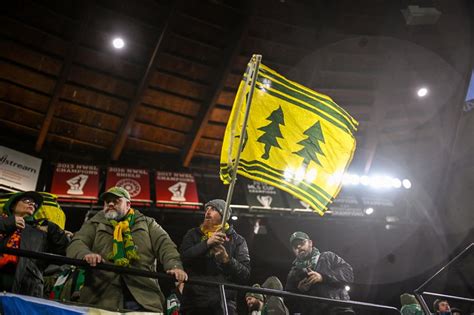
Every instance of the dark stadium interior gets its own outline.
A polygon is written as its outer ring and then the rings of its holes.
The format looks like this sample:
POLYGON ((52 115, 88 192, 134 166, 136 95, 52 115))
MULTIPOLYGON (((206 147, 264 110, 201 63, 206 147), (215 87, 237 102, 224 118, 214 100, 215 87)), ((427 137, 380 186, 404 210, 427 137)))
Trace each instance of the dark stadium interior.
MULTIPOLYGON (((2 3, 0 35, 0 145, 41 158, 43 162, 37 189, 49 191, 55 165, 60 162, 98 165, 101 171, 100 192, 105 190, 105 169, 110 166, 144 168, 152 171, 176 171, 194 173, 200 202, 226 197, 227 189, 219 180, 219 160, 225 128, 239 83, 251 54, 262 54, 262 63, 290 79, 329 96, 359 121, 356 152, 348 171, 358 175, 382 173, 411 180, 411 189, 372 191, 366 186, 344 186, 342 193, 362 197, 370 194, 393 203, 373 215, 327 214, 235 208, 234 226, 247 240, 252 260, 251 283, 260 282, 272 274, 284 281, 293 259, 288 237, 296 230, 307 231, 320 249, 337 252, 354 267, 355 282, 350 292, 351 299, 400 307, 400 293, 411 292, 474 240, 474 109, 464 104, 473 68, 473 2, 468 0, 140 0, 63 1, 59 0, 19 0, 2 3), (409 17, 408 6, 438 9, 441 14, 435 21, 429 16, 409 17), (115 50, 110 43, 116 35, 125 40, 125 49, 115 50), (420 86, 429 88, 426 97, 417 96, 420 86), (253 229, 257 220, 264 230, 256 234, 253 229)), ((137 208, 158 220, 178 245, 186 230, 201 223, 204 209, 164 208, 152 205, 137 208)), ((434 283, 429 291, 469 297, 474 296, 472 254, 434 283)), ((87 212, 101 209, 101 205, 64 202, 62 207, 67 216, 66 229, 78 231, 87 212)), ((243 186, 239 183, 232 204, 247 205, 243 186)))

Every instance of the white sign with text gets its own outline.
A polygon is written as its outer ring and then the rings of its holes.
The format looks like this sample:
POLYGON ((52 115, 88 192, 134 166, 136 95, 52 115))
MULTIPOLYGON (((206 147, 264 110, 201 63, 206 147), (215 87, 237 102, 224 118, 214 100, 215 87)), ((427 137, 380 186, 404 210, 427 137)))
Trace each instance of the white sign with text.
POLYGON ((35 190, 40 170, 42 160, 38 158, 13 150, 3 146, 0 146, 0 186, 3 186, 8 189, 27 191, 35 190))

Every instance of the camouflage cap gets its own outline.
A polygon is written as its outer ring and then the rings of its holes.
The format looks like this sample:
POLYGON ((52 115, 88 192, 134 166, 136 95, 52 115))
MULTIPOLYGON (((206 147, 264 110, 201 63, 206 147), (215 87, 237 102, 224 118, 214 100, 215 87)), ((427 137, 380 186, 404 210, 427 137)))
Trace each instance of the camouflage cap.
POLYGON ((100 199, 103 200, 108 196, 118 197, 122 197, 130 201, 130 196, 128 191, 122 187, 115 186, 110 188, 100 196, 100 199))

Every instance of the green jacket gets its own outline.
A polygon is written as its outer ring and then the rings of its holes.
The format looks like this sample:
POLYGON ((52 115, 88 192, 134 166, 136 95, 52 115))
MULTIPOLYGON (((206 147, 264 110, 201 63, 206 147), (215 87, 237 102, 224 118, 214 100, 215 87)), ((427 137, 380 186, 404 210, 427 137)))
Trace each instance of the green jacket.
MULTIPOLYGON (((126 285, 138 303, 147 310, 157 312, 162 312, 165 301, 157 280, 148 278, 130 275, 120 275, 112 272, 97 270, 92 268, 87 271, 84 287, 81 291, 80 302, 115 310, 124 306, 122 285, 126 285)), ((131 230, 133 240, 141 259, 133 262, 131 267, 155 272, 156 260, 162 265, 165 271, 174 268, 183 269, 179 254, 175 245, 165 230, 151 218, 146 216, 135 210, 136 220, 131 230)), ((114 228, 110 222, 104 217, 104 213, 101 211, 85 223, 75 235, 67 251, 67 256, 72 258, 83 259, 86 254, 97 253, 105 258, 112 250, 114 228)))

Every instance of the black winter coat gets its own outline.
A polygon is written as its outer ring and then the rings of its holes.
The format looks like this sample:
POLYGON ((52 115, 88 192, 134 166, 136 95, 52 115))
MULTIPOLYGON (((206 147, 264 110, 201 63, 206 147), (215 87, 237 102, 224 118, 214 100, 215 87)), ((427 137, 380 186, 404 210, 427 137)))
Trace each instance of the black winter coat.
MULTIPOLYGON (((322 275, 323 281, 313 285, 308 292, 301 292, 298 288, 298 283, 307 276, 305 271, 293 265, 288 275, 285 290, 296 293, 340 300, 350 300, 349 293, 345 290, 345 285, 349 284, 353 282, 353 268, 339 256, 332 252, 322 252, 320 256, 314 271, 318 272, 322 275)), ((314 304, 306 301, 303 303, 292 300, 288 300, 291 307, 295 312, 295 307, 304 314, 335 314, 345 309, 336 307, 328 308, 328 305, 314 304)))
MULTIPOLYGON (((65 255, 65 251, 69 241, 63 230, 55 224, 46 220, 43 226, 47 227, 47 233, 38 229, 39 228, 27 224, 21 233, 20 249, 38 252, 48 252, 61 255, 65 255)), ((19 257, 15 272, 12 293, 16 293, 39 297, 43 297, 43 271, 47 263, 34 259, 19 257)), ((0 246, 4 247, 10 235, 16 230, 15 219, 13 215, 5 219, 0 217, 0 232, 8 235, 0 241, 0 246)))
MULTIPOLYGON (((229 240, 223 244, 230 258, 230 262, 226 264, 221 264, 215 261, 214 257, 210 255, 206 240, 202 240, 203 235, 199 227, 188 230, 184 237, 180 248, 180 252, 184 267, 191 279, 198 279, 214 281, 225 283, 247 284, 250 274, 250 260, 247 243, 243 237, 235 232, 231 226, 226 233, 229 240)), ((195 307, 208 307, 220 305, 220 297, 218 288, 204 286, 190 285, 186 284, 183 293, 182 309, 186 310, 195 307)), ((235 301, 237 295, 235 291, 226 290, 226 297, 228 301, 235 301)))

